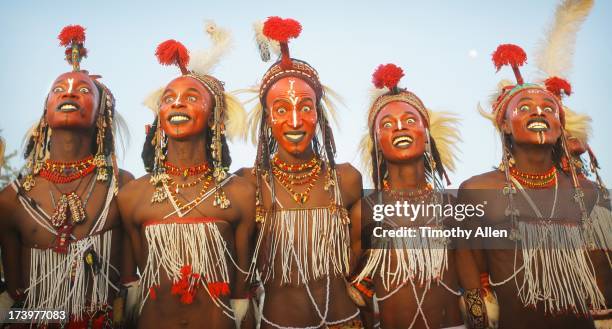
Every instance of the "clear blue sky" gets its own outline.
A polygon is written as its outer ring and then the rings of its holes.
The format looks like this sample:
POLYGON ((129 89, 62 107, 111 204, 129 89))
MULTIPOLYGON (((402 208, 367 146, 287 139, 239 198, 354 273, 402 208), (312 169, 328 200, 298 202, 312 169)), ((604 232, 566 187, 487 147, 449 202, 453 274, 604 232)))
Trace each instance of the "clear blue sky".
MULTIPOLYGON (((145 173, 139 156, 144 138, 144 125, 151 122, 153 116, 141 103, 148 92, 165 84, 178 74, 177 70, 158 65, 154 56, 155 45, 167 38, 176 38, 192 49, 209 47, 209 42, 203 32, 203 20, 211 19, 233 31, 235 42, 234 50, 213 73, 231 90, 252 85, 260 78, 269 64, 261 62, 253 42, 251 22, 275 15, 298 19, 303 25, 302 36, 291 44, 292 55, 307 61, 317 68, 324 83, 333 87, 346 99, 347 107, 339 110, 340 126, 336 133, 339 160, 359 165, 358 141, 365 128, 365 115, 372 72, 378 64, 392 62, 404 68, 406 74, 401 84, 417 93, 429 108, 457 112, 462 118, 463 140, 458 170, 450 176, 454 186, 470 176, 488 170, 500 160, 500 147, 492 126, 476 112, 476 103, 484 103, 500 78, 512 78, 511 69, 495 74, 489 55, 499 43, 517 43, 531 55, 537 43, 552 18, 557 0, 515 1, 173 1, 97 1, 65 2, 35 1, 3 1, 0 5, 0 30, 3 34, 0 56, 0 128, 10 151, 20 147, 24 133, 40 116, 50 83, 61 73, 69 70, 56 37, 63 25, 80 24, 86 27, 89 56, 81 66, 101 76, 117 98, 118 110, 129 122, 131 142, 119 165, 138 176, 145 173), (479 53, 475 58, 468 56, 470 49, 479 53)), ((612 20, 612 1, 598 1, 578 36, 573 72, 569 77, 576 93, 565 103, 577 111, 586 112, 593 117, 594 134, 591 144, 604 168, 602 174, 608 183, 612 176, 612 157, 609 146, 612 128, 612 92, 612 45, 609 33, 612 20)), ((239 142, 232 144, 233 169, 253 164, 255 147, 239 142)), ((528 64, 523 73, 528 80, 535 68, 528 64)))

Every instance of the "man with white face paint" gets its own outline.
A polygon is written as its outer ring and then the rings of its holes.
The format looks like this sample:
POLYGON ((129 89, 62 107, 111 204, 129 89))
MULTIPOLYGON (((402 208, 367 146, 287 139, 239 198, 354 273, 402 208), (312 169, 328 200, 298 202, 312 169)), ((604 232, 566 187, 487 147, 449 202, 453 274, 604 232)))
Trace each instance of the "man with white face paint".
MULTIPOLYGON (((130 266, 132 253, 121 226, 115 197, 119 188, 132 179, 131 174, 117 168, 115 154, 115 132, 117 121, 114 98, 109 89, 99 81, 99 77, 80 69, 80 62, 87 52, 84 47, 85 31, 81 26, 66 26, 59 35, 61 46, 66 47, 66 59, 73 71, 60 75, 53 83, 45 104, 44 114, 28 138, 25 155, 27 163, 25 172, 0 193, 0 229, 2 233, 3 261, 6 266, 6 278, 11 296, 19 306, 34 310, 48 309, 61 311, 62 326, 77 328, 107 328, 121 325, 123 308, 113 308, 114 302, 124 296, 121 282, 132 281, 136 267, 130 266)), ((46 324, 44 319, 34 326, 46 324)))
POLYGON ((317 71, 304 61, 289 57, 288 39, 298 37, 302 27, 296 20, 271 17, 263 24, 263 34, 258 35, 261 49, 279 41, 282 54, 280 60, 268 68, 257 91, 259 102, 252 114, 251 131, 256 139, 258 150, 254 168, 242 168, 239 173, 257 185, 257 219, 259 234, 251 273, 254 278, 261 278, 265 293, 261 319, 261 328, 362 328, 359 311, 347 294, 347 276, 349 272, 351 251, 347 208, 361 196, 361 175, 349 164, 335 164, 335 147, 329 121, 330 91, 322 86, 317 71))

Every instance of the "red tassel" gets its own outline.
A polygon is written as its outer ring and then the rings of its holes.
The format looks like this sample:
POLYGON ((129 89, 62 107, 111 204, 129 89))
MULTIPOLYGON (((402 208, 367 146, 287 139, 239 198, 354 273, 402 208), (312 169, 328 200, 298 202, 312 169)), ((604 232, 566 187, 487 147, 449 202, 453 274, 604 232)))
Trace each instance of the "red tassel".
POLYGON ((154 287, 150 287, 149 289, 149 293, 151 300, 157 300, 157 295, 154 287))
POLYGON ((561 99, 563 93, 567 96, 571 95, 572 91, 570 83, 566 80, 558 77, 551 77, 547 79, 546 78, 545 83, 546 89, 550 92, 554 94, 561 99))
POLYGON ((510 65, 513 70, 518 84, 522 85, 524 81, 518 68, 526 63, 527 58, 526 54, 522 48, 516 45, 510 44, 501 44, 495 51, 492 55, 492 58, 497 71, 499 71, 503 65, 510 65))
POLYGON ((62 29, 58 37, 61 46, 66 47, 70 46, 74 41, 74 43, 83 44, 85 40, 85 28, 79 25, 68 25, 62 29))
POLYGON ((272 16, 267 19, 264 24, 263 29, 263 34, 270 39, 283 43, 287 43, 289 39, 296 38, 300 35, 302 28, 301 24, 297 21, 289 18, 283 19, 277 16, 272 16))
POLYGON ((230 293, 229 284, 225 282, 212 282, 207 284, 210 294, 214 297, 218 297, 222 295, 227 295, 230 293))
POLYGON ((495 51, 492 55, 492 58, 495 66, 498 71, 505 65, 516 66, 521 66, 525 64, 527 59, 526 54, 522 48, 516 45, 510 44, 501 44, 495 51))
POLYGON ((381 89, 385 87, 392 89, 396 88, 400 80, 404 75, 403 70, 399 67, 393 64, 386 64, 384 65, 379 65, 373 75, 372 80, 373 84, 378 88, 381 89))
POLYGON ((283 19, 277 16, 273 16, 268 18, 264 24, 263 28, 263 32, 265 36, 280 43, 281 53, 281 67, 285 69, 290 69, 292 66, 292 62, 290 57, 288 45, 289 39, 296 38, 300 35, 302 27, 299 22, 293 19, 283 19))
POLYGON ((180 301, 181 303, 186 304, 188 305, 193 303, 194 297, 194 292, 189 291, 181 295, 180 301))
POLYGON ((189 53, 186 47, 181 43, 175 40, 170 39, 159 44, 156 50, 155 54, 160 64, 165 65, 177 65, 181 70, 182 74, 187 74, 188 72, 186 68, 190 60, 189 53))

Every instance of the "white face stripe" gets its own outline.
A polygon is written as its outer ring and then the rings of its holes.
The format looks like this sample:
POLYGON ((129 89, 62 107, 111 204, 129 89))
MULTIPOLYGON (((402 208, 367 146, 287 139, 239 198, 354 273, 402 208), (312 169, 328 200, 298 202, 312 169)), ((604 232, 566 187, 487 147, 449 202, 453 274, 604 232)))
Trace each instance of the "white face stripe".
POLYGON ((67 80, 69 84, 68 94, 69 92, 69 94, 72 93, 74 79, 72 78, 70 78, 67 80))
POLYGON ((293 127, 296 128, 297 126, 297 108, 296 106, 299 101, 300 97, 295 96, 295 91, 294 86, 295 80, 291 79, 290 78, 289 83, 288 96, 293 108, 292 107, 292 111, 293 127))
POLYGON ((538 115, 542 115, 542 110, 540 106, 537 106, 537 113, 538 115))
POLYGON ((398 130, 402 130, 402 122, 398 117, 397 122, 398 126, 398 130))
POLYGON ((179 105, 179 100, 181 96, 181 93, 179 92, 175 100, 174 105, 177 106, 179 105))

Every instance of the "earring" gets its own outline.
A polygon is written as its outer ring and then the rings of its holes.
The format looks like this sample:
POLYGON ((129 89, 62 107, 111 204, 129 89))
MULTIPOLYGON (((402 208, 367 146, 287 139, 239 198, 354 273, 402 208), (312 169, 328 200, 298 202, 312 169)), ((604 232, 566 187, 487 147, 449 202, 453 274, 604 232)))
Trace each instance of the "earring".
POLYGON ((107 126, 103 110, 98 117, 96 122, 97 130, 96 140, 97 146, 97 150, 96 154, 94 158, 94 164, 97 168, 96 181, 108 181, 108 166, 106 158, 104 152, 104 139, 107 126))
POLYGON ((211 145, 211 149, 213 160, 213 176, 215 179, 215 195, 213 205, 222 209, 226 209, 230 206, 230 202, 221 188, 220 188, 219 183, 226 179, 228 168, 223 168, 222 155, 223 151, 222 138, 225 134, 225 128, 222 115, 223 105, 222 107, 223 101, 222 97, 216 96, 216 104, 214 111, 214 125, 212 126, 213 134, 211 145))
POLYGON ((35 177, 42 168, 42 162, 45 158, 45 152, 47 148, 47 143, 48 127, 43 113, 43 115, 36 129, 32 133, 32 138, 34 141, 34 146, 32 152, 29 157, 27 163, 28 173, 25 178, 23 186, 26 191, 30 191, 35 185, 34 175, 35 177))
POLYGON ((155 188, 154 192, 151 199, 151 203, 160 203, 167 199, 167 194, 163 187, 166 182, 168 177, 165 172, 165 168, 164 164, 165 156, 163 151, 165 147, 165 136, 162 129, 157 125, 155 133, 155 136, 152 141, 152 143, 155 147, 154 166, 154 173, 151 175, 150 182, 155 188))

